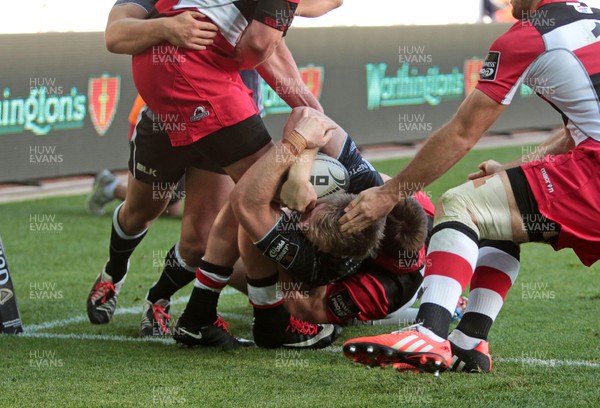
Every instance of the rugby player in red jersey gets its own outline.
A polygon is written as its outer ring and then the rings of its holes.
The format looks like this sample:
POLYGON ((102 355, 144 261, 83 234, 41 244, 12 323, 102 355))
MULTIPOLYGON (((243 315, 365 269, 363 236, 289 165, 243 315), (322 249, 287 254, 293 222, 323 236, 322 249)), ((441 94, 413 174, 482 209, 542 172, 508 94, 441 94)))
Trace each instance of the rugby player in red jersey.
MULTIPOLYGON (((217 83, 224 88, 211 90, 216 92, 222 108, 226 109, 217 121, 229 115, 229 119, 218 126, 225 126, 219 134, 204 140, 221 141, 220 137, 231 132, 239 138, 222 143, 217 149, 227 147, 228 155, 215 165, 211 146, 202 154, 197 144, 174 148, 178 145, 172 141, 179 136, 175 129, 182 130, 188 126, 169 122, 169 114, 155 113, 146 109, 137 128, 143 138, 134 138, 130 167, 135 178, 139 178, 138 187, 145 190, 131 196, 129 208, 145 208, 153 211, 155 206, 133 201, 138 198, 142 201, 158 190, 170 190, 167 180, 173 178, 174 174, 197 164, 201 168, 209 165, 216 174, 225 161, 234 160, 233 156, 246 156, 250 150, 257 153, 271 143, 270 138, 256 114, 256 107, 253 102, 248 103, 249 93, 240 83, 238 71, 231 62, 223 60, 222 49, 213 44, 210 50, 195 52, 175 46, 150 49, 150 54, 154 51, 169 60, 168 52, 174 51, 201 60, 218 71, 213 64, 216 60, 221 62, 225 79, 221 76, 211 76, 211 87, 217 83), (158 122, 164 125, 171 140, 147 128, 158 122), (228 121, 242 119, 235 129, 228 121), (142 141, 145 146, 146 155, 140 159, 142 141), (210 58, 203 59, 202 54, 208 54, 215 49, 210 58), (250 118, 241 119, 250 112, 250 118), (151 164, 142 163, 143 159, 151 164), (163 55, 160 50, 167 50, 163 55), (144 121, 144 116, 151 118, 144 121)), ((109 261, 94 285, 88 299, 88 314, 92 322, 103 323, 109 322, 116 307, 116 299, 126 273, 129 257, 144 235, 148 226, 157 215, 155 210, 152 214, 135 212, 125 213, 119 208, 115 211, 109 261), (135 227, 124 229, 122 223, 129 223, 135 227)), ((165 261, 165 270, 172 269, 170 274, 164 273, 148 295, 159 299, 147 308, 153 327, 152 317, 159 320, 156 316, 158 311, 161 322, 168 323, 168 297, 178 289, 190 281, 190 274, 200 262, 212 221, 207 215, 195 211, 186 221, 184 216, 181 239, 169 252, 165 261)), ((291 10, 289 2, 280 2, 276 5, 251 2, 250 8, 243 8, 246 13, 255 9, 257 16, 266 20, 259 23, 248 14, 243 15, 238 8, 224 18, 235 16, 243 18, 247 27, 237 45, 251 45, 236 56, 243 59, 246 53, 251 59, 255 52, 267 57, 259 47, 267 47, 269 52, 273 52, 272 42, 281 38, 281 27, 274 28, 266 24, 274 21, 267 19, 278 13, 273 7, 285 6, 286 11, 291 10), (263 35, 246 42, 244 37, 254 35, 265 30, 263 26, 277 33, 264 40, 263 35)), ((266 81, 274 86, 282 78, 301 84, 297 68, 285 44, 281 42, 272 57, 258 67, 266 81)), ((239 346, 239 342, 228 333, 223 322, 212 311, 200 316, 199 321, 204 322, 201 327, 205 333, 210 332, 215 336, 205 335, 205 345, 239 346)), ((186 197, 189 206, 195 207, 203 202, 214 208, 222 203, 221 197, 211 194, 209 189, 190 188, 188 181, 186 197), (191 190, 196 192, 198 200, 190 204, 191 190), (209 194, 212 200, 206 200, 204 194, 209 194)), ((298 86, 293 89, 287 88, 288 93, 281 95, 290 105, 300 104, 311 105, 320 108, 318 102, 305 87, 298 86)), ((189 119, 189 123, 201 121, 213 130, 215 123, 209 124, 217 113, 201 109, 196 106, 189 119)), ((251 158, 246 161, 232 163, 229 172, 234 177, 252 162, 251 158)), ((233 241, 227 244, 233 251, 219 246, 232 260, 237 250, 234 235, 233 241)), ((197 14, 193 9, 181 12, 175 12, 173 18, 189 13, 193 13, 193 20, 206 19, 202 14, 197 14)), ((225 215, 222 219, 226 230, 233 231, 234 225, 230 220, 234 217, 225 215)), ((216 299, 212 288, 206 292, 210 303, 216 311, 216 299)), ((289 13, 280 13, 280 20, 287 23, 292 22, 289 13)), ((220 27, 221 31, 215 38, 218 43, 222 31, 231 38, 232 33, 220 27)), ((133 29, 140 22, 128 21, 127 30, 133 29)), ((224 24, 223 14, 214 18, 224 24)), ((194 293, 202 295, 202 287, 194 293)), ((240 26, 232 27, 226 29, 238 30, 240 26)), ((160 324, 161 328, 166 329, 167 324, 160 324)), ((155 77, 150 84, 156 85, 155 77)), ((306 8, 308 15, 311 8, 306 8)), ((195 130, 189 133, 196 135, 195 130)), ((142 51, 136 48, 134 52, 142 51)))
POLYGON ((547 242, 557 249, 572 248, 584 265, 590 266, 600 258, 600 197, 599 193, 600 136, 600 10, 591 8, 583 3, 554 0, 513 0, 513 14, 519 21, 493 43, 486 58, 476 90, 467 97, 453 118, 430 137, 412 161, 395 177, 384 185, 361 193, 341 221, 343 230, 348 233, 357 231, 388 213, 394 205, 412 194, 411 188, 429 184, 448 170, 467 152, 502 113, 520 86, 524 83, 561 113, 564 129, 544 143, 533 153, 503 165, 493 161, 484 162, 468 182, 445 193, 436 207, 435 223, 428 253, 424 284, 425 290, 417 319, 422 323, 408 330, 385 335, 349 340, 344 347, 344 354, 355 361, 370 364, 408 363, 417 368, 432 371, 448 369, 457 364, 471 364, 475 370, 489 371, 491 364, 487 341, 487 334, 508 290, 514 281, 511 276, 487 267, 490 258, 502 258, 515 265, 513 253, 518 253, 518 244, 529 242, 547 242), (451 314, 457 299, 471 280, 472 288, 487 288, 478 299, 472 296, 457 335, 448 335, 451 314), (504 240, 506 247, 482 253, 477 247, 483 239, 504 240))

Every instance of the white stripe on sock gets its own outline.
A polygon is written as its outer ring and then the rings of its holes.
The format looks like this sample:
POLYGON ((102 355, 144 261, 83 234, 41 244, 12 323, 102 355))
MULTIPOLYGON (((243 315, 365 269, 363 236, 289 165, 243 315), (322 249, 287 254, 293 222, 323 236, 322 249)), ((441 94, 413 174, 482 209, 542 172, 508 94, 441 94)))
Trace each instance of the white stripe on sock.
POLYGON ((423 282, 423 287, 425 290, 421 302, 421 306, 425 303, 437 304, 438 305, 445 308, 452 315, 454 314, 458 300, 462 293, 462 288, 458 281, 449 277, 438 275, 428 275, 423 282))
POLYGON ((282 298, 282 294, 280 290, 278 290, 277 284, 265 287, 256 287, 248 284, 248 297, 252 304, 258 306, 266 306, 273 305, 279 302, 282 298))
POLYGON ((519 273, 520 266, 520 262, 512 256, 503 251, 493 247, 484 247, 479 250, 479 255, 477 263, 477 266, 484 266, 493 268, 502 272, 508 275, 513 285, 519 273))
POLYGON ((475 288, 469 292, 469 301, 465 313, 472 312, 480 313, 489 317, 494 321, 495 320, 503 305, 503 300, 501 296, 493 290, 485 288, 475 288))
POLYGON ((132 240, 136 239, 140 237, 145 233, 146 233, 147 229, 145 229, 139 233, 138 233, 134 235, 129 235, 122 230, 119 224, 118 219, 118 215, 121 208, 125 203, 126 202, 122 202, 122 203, 118 205, 113 214, 113 226, 119 237, 125 240, 132 240))
POLYGON ((471 265, 471 269, 474 270, 478 255, 478 245, 463 233, 457 230, 450 228, 445 228, 435 233, 432 236, 428 250, 428 254, 439 251, 450 253, 459 256, 467 261, 471 265))
POLYGON ((194 273, 196 272, 196 268, 188 265, 185 261, 181 256, 179 248, 180 247, 180 243, 178 240, 175 246, 175 255, 176 259, 181 267, 190 272, 194 273))

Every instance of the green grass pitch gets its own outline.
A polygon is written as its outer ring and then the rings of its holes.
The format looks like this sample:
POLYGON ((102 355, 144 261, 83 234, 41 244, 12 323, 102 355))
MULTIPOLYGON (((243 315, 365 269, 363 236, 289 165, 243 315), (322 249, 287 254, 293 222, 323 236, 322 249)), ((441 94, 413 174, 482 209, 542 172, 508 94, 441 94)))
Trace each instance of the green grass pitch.
MULTIPOLYGON (((0 205, 0 229, 21 312, 29 336, 0 336, 0 407, 149 407, 172 406, 211 407, 469 407, 591 407, 600 405, 600 279, 598 266, 585 269, 570 251, 554 252, 551 248, 536 244, 524 246, 522 253, 522 270, 490 335, 494 371, 487 375, 442 373, 439 379, 427 374, 398 373, 390 368, 370 369, 348 362, 338 348, 348 338, 394 330, 396 327, 348 327, 332 349, 313 351, 265 350, 255 349, 227 352, 202 349, 181 349, 169 342, 140 342, 136 337, 142 301, 148 288, 158 278, 164 254, 178 238, 179 220, 158 219, 132 258, 129 277, 120 295, 118 313, 108 325, 92 327, 85 316, 85 298, 106 257, 110 228, 110 216, 92 217, 85 212, 83 195, 0 205)), ((521 147, 473 151, 448 174, 425 191, 435 200, 444 190, 457 185, 485 159, 509 160, 521 154, 521 147)), ((220 311, 230 323, 233 333, 250 338, 251 309, 245 297, 229 290, 220 301, 220 311)), ((375 163, 379 170, 394 175, 406 161, 394 160, 375 163)), ((176 295, 172 314, 178 317, 191 290, 188 286, 176 295)))

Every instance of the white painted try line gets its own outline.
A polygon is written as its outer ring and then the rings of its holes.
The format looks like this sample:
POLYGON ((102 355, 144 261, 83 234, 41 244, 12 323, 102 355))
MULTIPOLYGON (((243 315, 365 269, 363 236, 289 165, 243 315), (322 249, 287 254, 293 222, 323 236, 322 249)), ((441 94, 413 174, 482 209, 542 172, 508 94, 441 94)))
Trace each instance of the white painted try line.
POLYGON ((147 337, 134 337, 111 335, 81 334, 76 334, 72 333, 68 334, 29 332, 25 331, 17 336, 21 337, 43 339, 56 339, 79 340, 95 340, 106 341, 129 342, 175 344, 171 338, 147 337))
POLYGON ((551 359, 547 360, 543 359, 527 358, 498 358, 493 360, 495 361, 507 363, 515 363, 525 365, 543 366, 554 367, 560 366, 583 367, 600 368, 600 363, 596 363, 587 361, 569 360, 563 360, 551 359))
MULTIPOLYGON (((21 337, 43 339, 89 340, 94 341, 108 341, 123 342, 146 343, 159 343, 171 345, 175 344, 171 338, 144 337, 146 338, 111 335, 79 334, 72 334, 26 332, 18 335, 21 337)), ((528 358, 497 358, 493 360, 499 362, 542 367, 560 367, 558 366, 575 367, 600 368, 600 363, 596 363, 587 361, 567 360, 548 360, 528 358)), ((321 350, 314 350, 318 352, 341 353, 342 347, 328 347, 321 350)), ((241 314, 235 316, 244 317, 241 314)))
MULTIPOLYGON (((24 330, 29 333, 32 333, 54 328, 88 321, 88 317, 85 315, 81 315, 66 319, 63 319, 24 326, 24 330)), ((115 315, 142 314, 142 306, 136 306, 135 307, 123 308, 115 310, 115 315)), ((180 297, 171 301, 171 305, 176 305, 186 303, 190 297, 180 297)), ((224 296, 231 295, 239 292, 232 288, 225 288, 220 294, 224 296)))
MULTIPOLYGON (((547 360, 543 359, 527 358, 494 358, 493 361, 497 362, 519 364, 525 365, 553 367, 563 366, 576 367, 581 367, 600 368, 600 363, 591 362, 589 361, 567 360, 561 360, 551 359, 547 360)), ((342 351, 342 347, 337 347, 331 346, 323 349, 324 352, 341 353, 342 351)))

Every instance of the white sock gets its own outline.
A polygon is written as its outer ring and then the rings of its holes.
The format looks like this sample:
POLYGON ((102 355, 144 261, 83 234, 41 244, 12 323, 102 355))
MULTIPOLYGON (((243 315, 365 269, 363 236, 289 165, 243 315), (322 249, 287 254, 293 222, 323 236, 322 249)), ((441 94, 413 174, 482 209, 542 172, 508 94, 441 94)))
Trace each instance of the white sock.
POLYGON ((428 329, 422 326, 418 326, 417 329, 418 332, 425 335, 435 341, 440 343, 446 341, 446 340, 435 334, 435 333, 428 329))
POLYGON ((460 347, 467 350, 471 350, 475 348, 483 340, 468 336, 459 330, 455 329, 450 334, 448 338, 451 342, 460 347))

